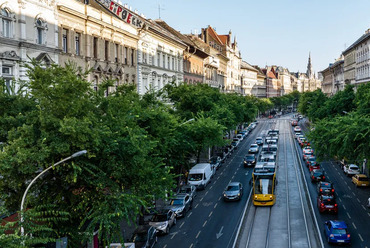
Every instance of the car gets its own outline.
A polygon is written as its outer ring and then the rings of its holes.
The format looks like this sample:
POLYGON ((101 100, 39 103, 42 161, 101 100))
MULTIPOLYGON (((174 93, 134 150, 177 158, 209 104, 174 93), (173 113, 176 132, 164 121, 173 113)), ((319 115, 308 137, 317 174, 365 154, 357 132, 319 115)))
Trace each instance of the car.
POLYGON ((275 155, 273 154, 262 153, 260 159, 261 162, 275 162, 275 155))
POLYGON ((327 240, 329 244, 332 243, 343 243, 350 244, 351 242, 351 236, 349 232, 348 231, 348 227, 345 221, 335 220, 329 220, 324 223, 324 233, 327 240))
POLYGON ((176 224, 176 214, 170 209, 162 209, 153 215, 149 223, 151 226, 155 227, 158 232, 164 234, 169 234, 170 230, 171 227, 176 224))
POLYGON ((241 134, 237 134, 236 136, 239 140, 240 141, 244 140, 243 139, 243 135, 241 134))
POLYGON ((192 199, 195 199, 197 195, 196 191, 196 187, 193 185, 185 185, 181 187, 178 193, 184 193, 189 194, 192 199))
POLYGON ((324 171, 321 169, 313 169, 311 172, 310 176, 311 180, 311 182, 316 182, 325 180, 325 178, 324 171))
POLYGON ((255 144, 251 144, 249 149, 249 153, 258 153, 259 151, 259 146, 258 145, 254 143, 255 144))
POLYGON ((348 164, 350 165, 346 165, 344 168, 344 173, 348 176, 352 176, 358 174, 360 174, 360 171, 358 166, 353 164, 348 164))
POLYGON ((316 157, 311 155, 312 156, 307 156, 306 161, 305 159, 306 166, 312 165, 316 165, 317 164, 316 157))
POLYGON ((298 121, 296 120, 291 120, 291 125, 293 126, 297 126, 298 125, 298 121))
POLYGON ((235 201, 240 200, 243 194, 243 188, 241 183, 239 182, 230 182, 227 186, 223 193, 223 197, 224 201, 235 201))
POLYGON ((299 126, 295 126, 294 128, 294 132, 301 132, 302 131, 300 127, 299 126))
POLYGON ((264 144, 263 139, 262 137, 257 137, 255 143, 260 146, 264 144))
POLYGON ((352 177, 352 181, 356 186, 357 187, 366 187, 370 186, 369 178, 364 174, 357 174, 352 177))
POLYGON ((314 154, 313 150, 311 149, 303 149, 303 159, 306 161, 307 158, 313 156, 314 154))
POLYGON ((265 143, 271 145, 272 144, 277 145, 278 140, 274 139, 267 139, 265 143))
POLYGON ((157 231, 155 227, 148 225, 139 225, 135 230, 132 235, 130 242, 134 243, 136 248, 145 248, 154 247, 155 243, 157 243, 157 231))
POLYGON ((233 147, 233 149, 237 149, 237 147, 239 143, 235 141, 232 141, 231 144, 233 147))
POLYGON ((319 195, 317 199, 317 203, 318 209, 320 213, 327 212, 338 214, 338 205, 333 195, 319 195))
POLYGON ((181 217, 185 217, 186 213, 192 208, 193 199, 191 198, 189 194, 184 193, 180 193, 175 196, 175 197, 171 199, 168 206, 165 207, 168 209, 170 209, 175 212, 177 218, 181 217))
POLYGON ((317 163, 312 163, 314 164, 309 164, 308 168, 310 172, 314 170, 320 169, 321 168, 319 164, 317 163))
POLYGON ((209 162, 211 165, 212 166, 216 169, 220 169, 219 168, 221 165, 221 157, 219 156, 213 156, 209 161, 209 162))
POLYGON ((232 143, 234 142, 236 144, 235 147, 239 145, 240 141, 239 138, 235 138, 237 137, 233 138, 232 143))
POLYGON ((256 155, 254 154, 247 154, 244 158, 243 163, 244 167, 253 166, 255 166, 256 162, 256 155))
POLYGON ((325 181, 320 181, 317 185, 317 191, 319 195, 334 195, 334 190, 333 183, 325 181))

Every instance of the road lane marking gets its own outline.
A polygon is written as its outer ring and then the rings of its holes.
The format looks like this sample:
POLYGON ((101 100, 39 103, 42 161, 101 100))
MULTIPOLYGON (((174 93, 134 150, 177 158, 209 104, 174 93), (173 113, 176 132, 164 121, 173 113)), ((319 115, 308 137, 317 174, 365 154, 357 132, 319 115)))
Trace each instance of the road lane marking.
POLYGON ((357 201, 360 203, 361 202, 360 199, 357 198, 357 201))
POLYGON ((344 206, 343 204, 343 208, 346 210, 345 204, 344 206))
POLYGON ((353 225, 355 229, 357 229, 356 225, 352 222, 352 226, 353 225))
POLYGON ((348 185, 348 184, 345 180, 345 184, 348 185))
POLYGON ((211 185, 209 189, 212 189, 213 185, 211 185))
POLYGON ((350 186, 347 187, 351 190, 350 186))
POLYGON ((177 233, 176 231, 175 234, 174 232, 170 239, 173 239, 174 237, 177 233))
POLYGON ((216 208, 218 203, 217 202, 214 206, 214 208, 216 208))
POLYGON ((364 241, 361 235, 362 234, 358 234, 362 242, 364 241))
POLYGON ((221 172, 220 175, 223 175, 223 172, 221 172))
POLYGON ((205 194, 206 196, 208 194, 208 190, 205 194))
POLYGON ((192 212, 190 212, 190 214, 186 217, 189 218, 192 214, 192 212))
POLYGON ((351 218, 351 217, 348 212, 346 212, 349 218, 350 220, 351 218))
POLYGON ((203 227, 206 225, 207 221, 208 220, 206 220, 203 225, 203 227))
POLYGON ((234 175, 238 174, 237 173, 237 171, 235 171, 234 175))
POLYGON ((220 201, 221 200, 221 196, 217 199, 220 201))
POLYGON ((200 230, 196 236, 196 240, 198 238, 201 232, 200 230))
POLYGON ((368 213, 369 218, 370 217, 370 213, 368 213))
POLYGON ((213 213, 213 211, 211 211, 209 215, 210 218, 213 213))
POLYGON ((233 180, 235 176, 232 176, 232 178, 233 180))
POLYGON ((184 224, 186 222, 181 222, 183 223, 178 227, 181 228, 184 224))
POLYGON ((355 196, 357 195, 353 192, 351 193, 355 196))
POLYGON ((337 198, 341 201, 339 202, 342 202, 341 198, 337 198))
POLYGON ((363 205, 361 205, 364 210, 366 210, 365 206, 363 205))
POLYGON ((162 247, 165 248, 167 247, 167 243, 165 246, 162 247))
POLYGON ((200 203, 196 204, 195 208, 197 208, 199 204, 200 203))
POLYGON ((204 199, 202 198, 199 200, 202 201, 204 199))
POLYGON ((192 248, 193 247, 193 243, 192 243, 189 248, 192 248))

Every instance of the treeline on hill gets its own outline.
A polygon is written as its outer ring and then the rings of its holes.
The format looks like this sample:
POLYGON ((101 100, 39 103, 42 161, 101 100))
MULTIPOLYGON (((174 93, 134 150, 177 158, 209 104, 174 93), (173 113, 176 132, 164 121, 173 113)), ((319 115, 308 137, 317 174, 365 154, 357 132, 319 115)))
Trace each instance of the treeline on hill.
POLYGON ((62 67, 55 65, 45 68, 34 61, 27 65, 29 82, 23 82, 21 87, 7 86, 2 79, 0 83, 0 215, 5 216, 19 211, 22 196, 28 184, 44 169, 80 150, 87 150, 87 155, 73 159, 50 170, 32 186, 27 196, 24 226, 26 235, 22 237, 19 230, 20 223, 9 223, 1 228, 0 239, 0 247, 22 247, 66 237, 71 247, 79 247, 82 242, 91 239, 93 231, 99 230, 100 239, 107 245, 113 240, 120 240, 120 220, 135 222, 137 216, 141 214, 142 208, 150 205, 153 198, 164 198, 166 193, 176 185, 175 178, 187 164, 191 155, 198 155, 204 148, 225 145, 224 134, 229 130, 234 130, 237 124, 254 121, 258 111, 263 112, 274 105, 268 100, 234 94, 224 94, 206 85, 168 85, 159 92, 151 91, 143 96, 138 96, 135 85, 124 85, 117 87, 114 93, 106 95, 107 87, 113 87, 113 81, 107 80, 96 93, 86 79, 87 73, 72 64, 62 67))
POLYGON ((361 165, 364 159, 370 159, 370 82, 359 86, 355 92, 353 85, 347 85, 343 91, 341 91, 330 97, 323 94, 321 90, 317 90, 313 92, 306 92, 301 95, 298 107, 299 112, 308 117, 313 124, 312 129, 308 136, 316 149, 316 153, 319 159, 323 160, 332 158, 343 159, 349 162, 361 165))

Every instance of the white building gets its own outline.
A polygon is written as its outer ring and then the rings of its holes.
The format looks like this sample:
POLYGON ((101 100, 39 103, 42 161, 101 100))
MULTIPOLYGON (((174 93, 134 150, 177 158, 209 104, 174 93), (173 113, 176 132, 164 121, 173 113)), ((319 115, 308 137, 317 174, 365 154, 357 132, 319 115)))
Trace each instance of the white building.
POLYGON ((145 27, 139 31, 138 51, 137 62, 138 71, 137 72, 137 84, 138 92, 141 96, 151 89, 155 91, 162 89, 164 85, 174 81, 177 84, 184 81, 183 62, 183 56, 184 50, 188 47, 181 40, 163 28, 154 21, 152 20, 145 20, 145 27))
POLYGON ((253 95, 257 96, 258 94, 258 88, 257 86, 258 82, 257 78, 258 70, 243 60, 241 63, 241 77, 242 91, 242 95, 253 95))
POLYGON ((29 61, 28 57, 43 61, 47 64, 52 63, 58 63, 58 32, 56 16, 56 0, 50 0, 38 1, 34 0, 0 0, 0 16, 1 20, 0 31, 0 76, 4 78, 9 87, 13 79, 27 80, 26 71, 19 62, 29 61))

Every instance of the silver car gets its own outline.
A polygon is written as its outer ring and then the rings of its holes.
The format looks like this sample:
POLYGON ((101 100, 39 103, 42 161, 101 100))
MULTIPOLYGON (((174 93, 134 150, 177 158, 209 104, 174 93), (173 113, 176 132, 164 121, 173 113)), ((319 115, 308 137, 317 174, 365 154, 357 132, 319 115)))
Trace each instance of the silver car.
POLYGON ((230 182, 223 193, 223 197, 224 201, 236 201, 240 200, 243 194, 243 188, 241 183, 239 182, 230 182))
POLYGON ((251 144, 250 148, 249 149, 249 153, 258 153, 259 149, 259 146, 256 144, 251 144))
POLYGON ((156 230, 160 233, 167 234, 170 232, 170 228, 174 225, 176 224, 176 213, 169 209, 165 209, 161 211, 160 211, 153 215, 152 219, 150 220, 149 225, 150 225, 156 228, 156 230))

